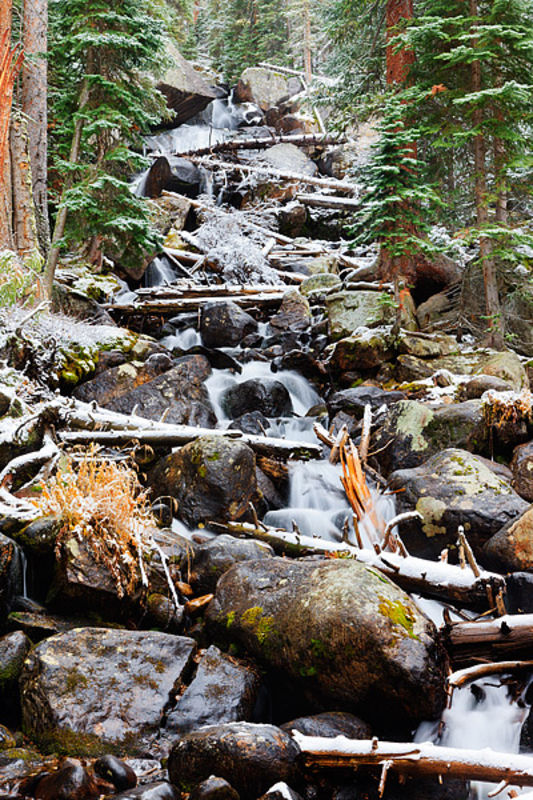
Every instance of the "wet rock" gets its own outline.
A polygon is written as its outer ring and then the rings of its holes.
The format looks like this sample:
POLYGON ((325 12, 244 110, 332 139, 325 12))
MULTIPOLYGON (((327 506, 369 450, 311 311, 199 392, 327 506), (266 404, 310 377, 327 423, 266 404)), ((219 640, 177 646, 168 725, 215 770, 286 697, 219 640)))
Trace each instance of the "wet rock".
POLYGON ((177 733, 181 735, 205 725, 215 725, 228 722, 251 721, 261 680, 257 673, 243 663, 222 653, 217 647, 211 645, 200 661, 195 677, 178 701, 176 706, 168 715, 165 730, 166 735, 177 733))
POLYGON ((479 453, 488 453, 490 438, 481 402, 476 400, 460 403, 435 407, 412 400, 402 400, 391 408, 383 425, 373 440, 373 449, 381 450, 378 456, 381 468, 387 473, 399 469, 404 469, 418 466, 435 454, 449 447, 456 447, 479 453))
POLYGON ((267 561, 238 563, 218 581, 215 598, 208 611, 207 619, 215 634, 242 646, 245 651, 276 672, 280 680, 291 681, 291 692, 298 691, 316 711, 341 704, 348 711, 361 714, 372 723, 387 723, 387 730, 398 729, 425 718, 436 718, 443 704, 442 681, 445 664, 434 627, 404 592, 361 564, 345 561, 288 560, 276 558, 267 561))
POLYGON ((392 359, 394 355, 394 349, 392 339, 388 330, 378 329, 360 329, 351 335, 341 339, 327 349, 329 357, 328 366, 335 373, 342 373, 357 370, 367 370, 375 368, 392 359))
POLYGON ((241 74, 234 93, 235 102, 255 102, 264 112, 288 98, 302 91, 303 86, 299 78, 293 78, 265 67, 249 67, 241 74))
POLYGON ((113 800, 179 800, 179 794, 171 784, 165 781, 158 781, 153 783, 147 784, 121 793, 113 796, 113 800))
POLYGON ((471 799, 470 782, 460 779, 446 778, 441 782, 438 777, 427 777, 417 776, 415 777, 407 777, 406 781, 400 785, 399 781, 393 779, 393 786, 391 786, 391 796, 394 796, 394 800, 419 800, 419 798, 424 798, 424 800, 467 800, 471 799))
POLYGON ((146 604, 146 612, 151 624, 160 629, 166 631, 173 633, 181 632, 183 624, 183 619, 184 611, 182 606, 176 607, 173 601, 167 596, 157 593, 153 593, 149 595, 146 604))
POLYGON ((95 401, 100 405, 104 406, 130 391, 152 380, 159 375, 169 370, 173 365, 172 360, 167 354, 155 354, 149 357, 145 364, 133 363, 123 363, 104 371, 100 371, 94 378, 76 387, 73 394, 76 398, 85 402, 95 401))
POLYGON ((436 454, 416 468, 399 470, 391 475, 389 483, 392 489, 401 491, 397 495, 399 512, 415 509, 422 515, 422 519, 403 523, 401 536, 408 550, 414 555, 430 558, 437 558, 444 547, 455 546, 458 526, 463 525, 468 539, 478 557, 484 543, 507 523, 520 516, 529 505, 513 491, 510 482, 495 474, 487 465, 485 460, 464 450, 451 448, 436 454))
POLYGON ((18 686, 18 681, 22 668, 24 660, 31 647, 31 643, 28 637, 21 631, 15 631, 0 638, 0 704, 1 714, 0 719, 4 721, 17 722, 20 714, 20 700, 18 686))
POLYGON ((350 739, 369 739, 372 735, 372 729, 367 723, 350 713, 337 711, 325 712, 311 716, 298 718, 279 726, 290 734, 294 729, 307 736, 311 736, 332 738, 341 734, 350 739))
POLYGON ((59 769, 50 774, 46 774, 38 780, 34 789, 34 797, 38 800, 98 800, 104 789, 100 782, 96 779, 78 762, 74 762, 59 769))
POLYGON ((196 786, 190 794, 189 800, 240 800, 239 795, 235 789, 224 779, 214 776, 212 776, 207 779, 196 786))
POLYGON ((4 628, 7 617, 12 607, 15 596, 22 593, 22 568, 21 551, 17 544, 5 535, 0 532, 0 631, 4 628))
POLYGON ((284 782, 278 782, 271 787, 259 800, 302 800, 302 796, 292 789, 284 782))
POLYGON ((187 524, 193 526, 214 520, 219 522, 242 518, 248 511, 248 506, 257 488, 255 470, 255 457, 253 452, 245 443, 217 436, 203 436, 158 462, 148 479, 154 494, 174 497, 178 504, 178 516, 187 524))
POLYGON ((383 303, 379 292, 360 290, 358 291, 342 291, 328 295, 326 299, 326 306, 330 337, 335 340, 350 336, 360 327, 372 328, 381 325, 394 322, 395 314, 395 309, 388 304, 383 303))
POLYGON ((193 571, 192 583, 198 594, 205 594, 213 592, 220 577, 234 564, 241 561, 255 561, 273 557, 274 552, 270 545, 250 539, 239 539, 223 533, 204 545, 195 547, 192 567, 193 571))
POLYGON ((405 393, 398 391, 386 391, 377 386, 369 385, 362 385, 357 387, 343 390, 336 392, 328 399, 327 404, 328 409, 331 415, 336 414, 341 411, 358 419, 362 419, 366 405, 370 405, 372 411, 374 412, 383 406, 389 407, 406 398, 405 393))
POLYGON ((529 502, 533 502, 533 441, 515 447, 510 467, 513 475, 513 487, 519 495, 529 502))
POLYGON ((311 323, 311 313, 308 300, 295 288, 286 292, 283 297, 279 311, 270 318, 269 325, 270 330, 274 333, 294 332, 307 330, 311 323))
POLYGON ((163 633, 82 628, 52 637, 38 645, 26 660, 20 680, 24 730, 43 746, 72 754, 105 755, 111 750, 139 753, 146 751, 158 730, 161 716, 171 691, 177 689, 190 668, 195 646, 194 640, 163 633))
POLYGON ((59 633, 65 632, 79 626, 80 623, 71 618, 67 619, 48 613, 44 608, 41 612, 29 611, 12 611, 8 618, 8 627, 14 630, 21 630, 35 643, 59 633))
POLYGON ((234 347, 240 344, 245 336, 256 331, 258 326, 254 318, 239 307, 235 302, 212 302, 207 304, 202 308, 200 326, 200 331, 205 347, 234 347))
POLYGON ((515 572, 506 576, 506 587, 505 602, 508 613, 513 614, 525 613, 528 614, 533 613, 533 574, 526 572, 515 572))
POLYGON ((236 790, 243 800, 254 800, 279 779, 295 784, 299 777, 298 759, 299 749, 290 736, 274 726, 238 722, 223 725, 207 726, 184 736, 172 749, 168 762, 169 777, 173 784, 185 790, 214 774, 227 780, 236 790))
POLYGON ((270 422, 266 416, 260 411, 252 411, 244 413, 244 414, 231 421, 231 428, 236 428, 246 433, 257 435, 262 435, 264 431, 269 427, 270 422))
POLYGON ((292 413, 292 404, 289 393, 284 384, 272 378, 250 379, 230 387, 223 393, 222 404, 227 414, 232 418, 237 418, 248 412, 259 411, 266 417, 286 416, 292 413))
POLYGON ((507 391, 512 389, 511 384, 497 377, 482 374, 473 377, 460 387, 460 392, 464 399, 474 399, 481 398, 484 393, 489 390, 496 391, 507 391))
POLYGON ((23 788, 27 783, 31 785, 35 785, 35 780, 32 776, 46 766, 46 759, 41 755, 31 750, 23 748, 10 748, 3 751, 0 750, 0 774, 2 781, 2 791, 7 793, 6 797, 15 800, 19 800, 22 792, 23 798, 26 794, 23 788))
POLYGON ((173 111, 174 124, 178 125, 186 121, 205 109, 210 102, 216 98, 216 94, 213 88, 209 86, 199 73, 180 53, 177 46, 168 39, 166 43, 166 54, 170 60, 169 66, 157 85, 158 89, 165 95, 169 109, 173 111))
POLYGON ((40 517, 23 528, 17 535, 17 542, 23 547, 25 552, 40 558, 40 569, 43 569, 43 564, 42 557, 52 555, 54 550, 56 538, 62 525, 62 518, 58 515, 47 515, 49 516, 40 517))
POLYGON ((165 421, 169 423, 195 425, 202 427, 214 427, 216 423, 216 416, 210 402, 204 383, 211 371, 209 361, 201 354, 182 357, 173 368, 144 384, 133 389, 105 404, 106 408, 129 415, 137 406, 137 414, 148 419, 159 420, 166 411, 165 421))
POLYGON ((484 554, 490 566, 501 571, 519 572, 524 571, 533 571, 533 504, 519 517, 506 525, 486 542, 484 549, 484 554))
POLYGON ((134 788, 137 784, 137 777, 135 772, 130 766, 120 759, 112 755, 105 755, 95 761, 93 765, 93 769, 98 776, 113 784, 118 791, 134 788))

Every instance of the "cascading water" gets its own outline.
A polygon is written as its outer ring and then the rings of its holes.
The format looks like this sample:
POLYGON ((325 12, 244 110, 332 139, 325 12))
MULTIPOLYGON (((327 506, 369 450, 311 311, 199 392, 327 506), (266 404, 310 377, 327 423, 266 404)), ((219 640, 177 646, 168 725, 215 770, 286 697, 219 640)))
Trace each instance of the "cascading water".
MULTIPOLYGON (((526 693, 533 676, 522 682, 520 686, 509 676, 502 675, 481 679, 454 690, 451 706, 444 711, 441 722, 423 723, 419 727, 415 736, 417 742, 430 741, 438 745, 460 749, 480 749, 489 748, 496 751, 517 754, 519 750, 521 730, 531 708, 526 701, 526 693)), ((487 800, 489 793, 495 788, 494 784, 476 781, 471 784, 470 800, 487 800)))

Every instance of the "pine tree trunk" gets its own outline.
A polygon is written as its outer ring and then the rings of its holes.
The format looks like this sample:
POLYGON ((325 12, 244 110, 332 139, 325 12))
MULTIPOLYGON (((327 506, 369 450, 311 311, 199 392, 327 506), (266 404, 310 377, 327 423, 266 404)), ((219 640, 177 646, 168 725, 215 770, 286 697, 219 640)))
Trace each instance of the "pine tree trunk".
POLYGON ((309 84, 312 80, 312 60, 311 37, 311 17, 310 13, 309 0, 303 0, 304 34, 304 70, 306 79, 309 84))
POLYGON ((12 115, 10 137, 11 173, 11 183, 13 231, 13 237, 15 248, 23 258, 39 250, 35 211, 32 189, 32 174, 29 150, 28 134, 25 118, 20 113, 12 115))
MULTIPOLYGON (((486 144, 482 129, 484 117, 482 107, 476 104, 473 109, 472 120, 473 127, 479 132, 474 138, 474 164, 475 182, 474 187, 477 225, 481 232, 479 246, 483 272, 486 312, 488 329, 487 334, 487 342, 491 347, 502 348, 503 344, 496 266, 492 254, 492 240, 483 234, 483 229, 487 226, 489 219, 487 193, 486 144)), ((471 63, 471 72, 472 92, 477 93, 481 91, 482 85, 481 62, 477 59, 471 63)), ((477 18, 478 12, 477 0, 470 0, 470 14, 473 19, 477 18)), ((472 44, 475 48, 477 44, 477 22, 472 25, 472 44)))
POLYGON ((22 109, 28 120, 29 151, 31 160, 33 195, 37 218, 39 242, 43 253, 47 254, 50 244, 50 228, 48 212, 47 187, 47 62, 46 58, 47 44, 48 0, 25 0, 24 7, 23 42, 25 53, 31 57, 26 59, 22 75, 22 88, 21 97, 22 109))

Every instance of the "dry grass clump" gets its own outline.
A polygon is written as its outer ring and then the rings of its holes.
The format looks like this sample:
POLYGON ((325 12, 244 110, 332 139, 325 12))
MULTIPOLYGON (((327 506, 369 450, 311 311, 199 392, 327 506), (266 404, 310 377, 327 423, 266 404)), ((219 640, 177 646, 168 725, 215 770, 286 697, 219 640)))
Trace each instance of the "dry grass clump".
POLYGON ((529 424, 533 423, 533 397, 531 392, 524 388, 520 393, 511 391, 501 392, 487 391, 483 397, 483 408, 486 422, 488 426, 501 427, 510 424, 518 425, 522 423, 529 424))
POLYGON ((43 513, 60 515, 63 523, 55 545, 56 557, 60 558, 64 545, 73 535, 81 542, 87 542, 98 561, 106 566, 115 580, 118 596, 133 595, 140 579, 147 584, 143 563, 143 554, 146 549, 152 549, 153 543, 150 531, 156 524, 150 509, 146 493, 141 490, 136 473, 128 464, 103 459, 98 454, 98 448, 92 447, 77 461, 69 455, 61 459, 56 475, 46 483, 39 498, 32 501, 43 513))

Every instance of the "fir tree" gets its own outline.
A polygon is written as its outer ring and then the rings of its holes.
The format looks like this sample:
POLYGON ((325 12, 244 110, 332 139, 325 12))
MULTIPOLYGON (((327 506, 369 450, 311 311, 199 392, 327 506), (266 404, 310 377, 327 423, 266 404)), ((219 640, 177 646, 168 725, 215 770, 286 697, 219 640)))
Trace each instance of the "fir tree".
POLYGON ((55 167, 62 183, 62 188, 51 251, 47 266, 46 285, 50 292, 61 244, 78 245, 89 242, 88 255, 97 263, 104 254, 137 261, 156 247, 157 237, 150 224, 146 205, 130 193, 127 180, 132 171, 139 167, 139 159, 131 148, 139 142, 140 134, 159 118, 164 103, 145 75, 161 60, 164 30, 162 21, 147 12, 143 0, 56 0, 51 6, 51 46, 50 59, 52 83, 52 117, 55 167))

